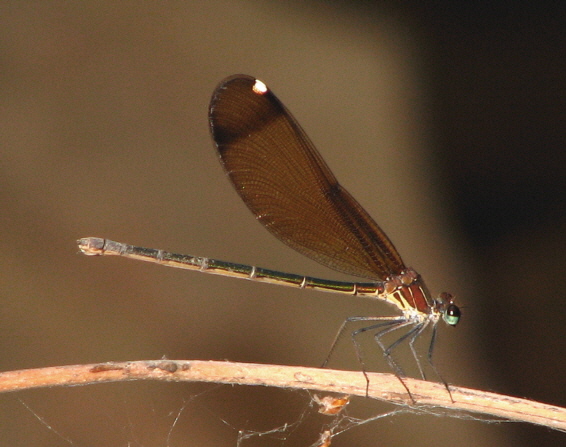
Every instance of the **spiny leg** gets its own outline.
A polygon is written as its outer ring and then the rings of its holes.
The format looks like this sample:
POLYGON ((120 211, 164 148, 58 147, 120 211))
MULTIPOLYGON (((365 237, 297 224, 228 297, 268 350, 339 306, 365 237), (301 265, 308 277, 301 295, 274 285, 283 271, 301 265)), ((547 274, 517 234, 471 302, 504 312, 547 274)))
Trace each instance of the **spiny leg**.
MULTIPOLYGON (((405 318, 395 317, 378 317, 356 316, 354 317, 350 317, 343 321, 334 339, 328 354, 321 367, 326 367, 336 348, 338 342, 342 337, 349 324, 362 321, 379 321, 380 323, 359 329, 351 333, 352 340, 358 361, 362 368, 362 372, 366 380, 366 396, 369 392, 369 378, 366 371, 365 363, 363 359, 364 355, 361 346, 358 342, 356 337, 361 333, 381 327, 386 326, 393 325, 394 329, 399 327, 400 323, 404 326, 406 322, 405 318)), ((394 368, 396 375, 398 371, 394 368)))
MULTIPOLYGON (((363 357, 364 359, 363 349, 357 340, 357 336, 368 331, 374 330, 386 326, 391 326, 379 332, 383 332, 387 333, 405 326, 407 323, 405 319, 396 317, 392 319, 389 317, 380 317, 381 323, 376 324, 355 330, 351 335, 358 360, 362 366, 362 371, 366 380, 366 397, 369 392, 369 378, 367 374, 363 357)), ((400 367, 390 362, 388 362, 397 376, 404 374, 400 367)), ((376 321, 373 319, 369 321, 376 321)))
POLYGON ((432 355, 433 357, 433 351, 436 339, 437 331, 437 327, 435 324, 432 331, 431 340, 429 346, 427 357, 428 362, 435 374, 440 380, 446 389, 450 397, 451 402, 454 403, 451 391, 448 384, 442 376, 441 376, 433 362, 432 355))
MULTIPOLYGON (((410 338, 409 343, 408 343, 419 370, 422 380, 426 380, 425 372, 422 367, 421 362, 414 345, 417 338, 421 335, 428 325, 428 321, 425 321, 417 326, 414 331, 409 332, 410 338)), ((430 348, 429 353, 430 355, 430 348)), ((430 363, 430 358, 429 361, 430 363)))
MULTIPOLYGON (((361 321, 379 321, 383 322, 375 326, 370 326, 370 330, 372 328, 379 327, 385 325, 398 323, 401 319, 398 317, 379 317, 357 316, 353 316, 355 317, 350 317, 343 321, 332 343, 329 351, 324 361, 321 366, 321 368, 325 368, 328 364, 336 348, 339 341, 344 334, 345 330, 349 324, 361 321)), ((361 329, 354 332, 364 332, 363 328, 361 329)), ((403 318, 402 321, 406 321, 403 318)))
MULTIPOLYGON (((390 366, 394 371, 397 377, 407 391, 410 398, 413 403, 416 402, 404 380, 403 380, 406 376, 403 370, 392 357, 392 352, 402 343, 409 338, 412 339, 420 334, 424 325, 423 323, 418 324, 386 348, 383 342, 382 337, 393 331, 415 323, 405 320, 404 323, 381 331, 375 334, 374 338, 382 350, 385 358, 390 366)), ((419 370, 422 370, 417 357, 416 359, 419 370)))

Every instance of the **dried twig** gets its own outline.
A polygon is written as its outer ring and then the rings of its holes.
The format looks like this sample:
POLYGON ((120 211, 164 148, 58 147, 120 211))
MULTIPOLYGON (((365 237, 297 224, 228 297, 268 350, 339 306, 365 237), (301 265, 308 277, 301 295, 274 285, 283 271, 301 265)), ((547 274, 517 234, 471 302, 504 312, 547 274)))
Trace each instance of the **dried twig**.
MULTIPOLYGON (((157 360, 151 361, 114 362, 98 364, 63 366, 5 372, 0 374, 0 392, 6 392, 43 387, 93 384, 97 383, 140 380, 178 381, 271 386, 283 388, 311 390, 361 396, 366 396, 366 380, 361 372, 356 372, 302 367, 211 361, 157 360)), ((553 429, 566 431, 566 409, 523 399, 476 390, 450 386, 452 401, 443 384, 412 379, 404 379, 411 392, 413 400, 408 396, 406 390, 394 374, 368 373, 370 382, 367 397, 422 409, 433 407, 478 414, 541 425, 553 429)))

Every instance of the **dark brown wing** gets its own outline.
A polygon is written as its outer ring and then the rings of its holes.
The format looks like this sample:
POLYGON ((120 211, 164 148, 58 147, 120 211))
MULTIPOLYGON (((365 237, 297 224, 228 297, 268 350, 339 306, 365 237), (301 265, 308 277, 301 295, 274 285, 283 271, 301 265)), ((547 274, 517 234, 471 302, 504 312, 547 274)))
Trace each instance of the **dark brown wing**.
POLYGON ((307 136, 286 108, 264 84, 249 76, 237 75, 223 80, 215 91, 210 104, 209 117, 211 130, 222 164, 242 199, 265 228, 290 247, 324 265, 336 270, 369 279, 380 280, 405 269, 403 262, 390 240, 357 201, 340 185, 307 136))

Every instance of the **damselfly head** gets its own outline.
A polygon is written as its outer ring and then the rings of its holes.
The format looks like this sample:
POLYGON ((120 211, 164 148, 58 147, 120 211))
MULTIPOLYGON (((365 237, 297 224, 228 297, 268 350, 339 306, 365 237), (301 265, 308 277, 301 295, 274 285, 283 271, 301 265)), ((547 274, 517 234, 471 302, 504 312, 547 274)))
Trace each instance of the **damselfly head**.
POLYGON ((436 301, 437 302, 437 306, 441 313, 444 321, 449 325, 453 326, 457 325, 459 321, 461 316, 461 312, 458 306, 454 302, 454 297, 451 293, 443 292, 436 301))

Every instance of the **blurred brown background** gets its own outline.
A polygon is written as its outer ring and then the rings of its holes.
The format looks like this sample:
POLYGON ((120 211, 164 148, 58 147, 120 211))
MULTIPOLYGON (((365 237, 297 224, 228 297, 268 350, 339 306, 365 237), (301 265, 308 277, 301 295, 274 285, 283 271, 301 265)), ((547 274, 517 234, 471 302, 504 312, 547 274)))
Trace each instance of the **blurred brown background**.
MULTIPOLYGON (((438 368, 450 383, 566 405, 564 373, 566 318, 565 112, 566 108, 564 20, 558 8, 508 10, 505 2, 490 3, 489 10, 469 7, 466 2, 431 2, 427 8, 400 6, 395 2, 293 2, 212 0, 155 2, 1 2, 0 7, 0 137, 1 370, 69 364, 160 358, 212 359, 314 366, 321 364, 337 328, 346 316, 387 314, 391 308, 365 300, 280 288, 115 259, 78 256, 75 239, 85 236, 100 236, 131 243, 330 278, 341 278, 286 248, 258 225, 225 179, 208 135, 207 106, 213 88, 225 75, 242 72, 264 80, 297 117, 339 179, 387 231, 408 264, 422 273, 433 293, 447 290, 456 294, 464 315, 458 329, 441 329, 435 353, 438 368)), ((239 429, 268 430, 294 420, 310 399, 306 394, 251 388, 212 387, 195 384, 129 383, 31 391, 0 396, 0 444, 14 446, 235 446, 239 429)), ((401 414, 354 429, 334 439, 332 446, 557 445, 565 435, 520 424, 488 424, 467 419, 401 414)), ((311 432, 281 439, 251 439, 242 445, 309 445, 314 442, 320 421, 311 432)), ((359 369, 352 350, 346 340, 332 366, 359 369)), ((350 411, 372 416, 393 408, 359 400, 350 411)))

